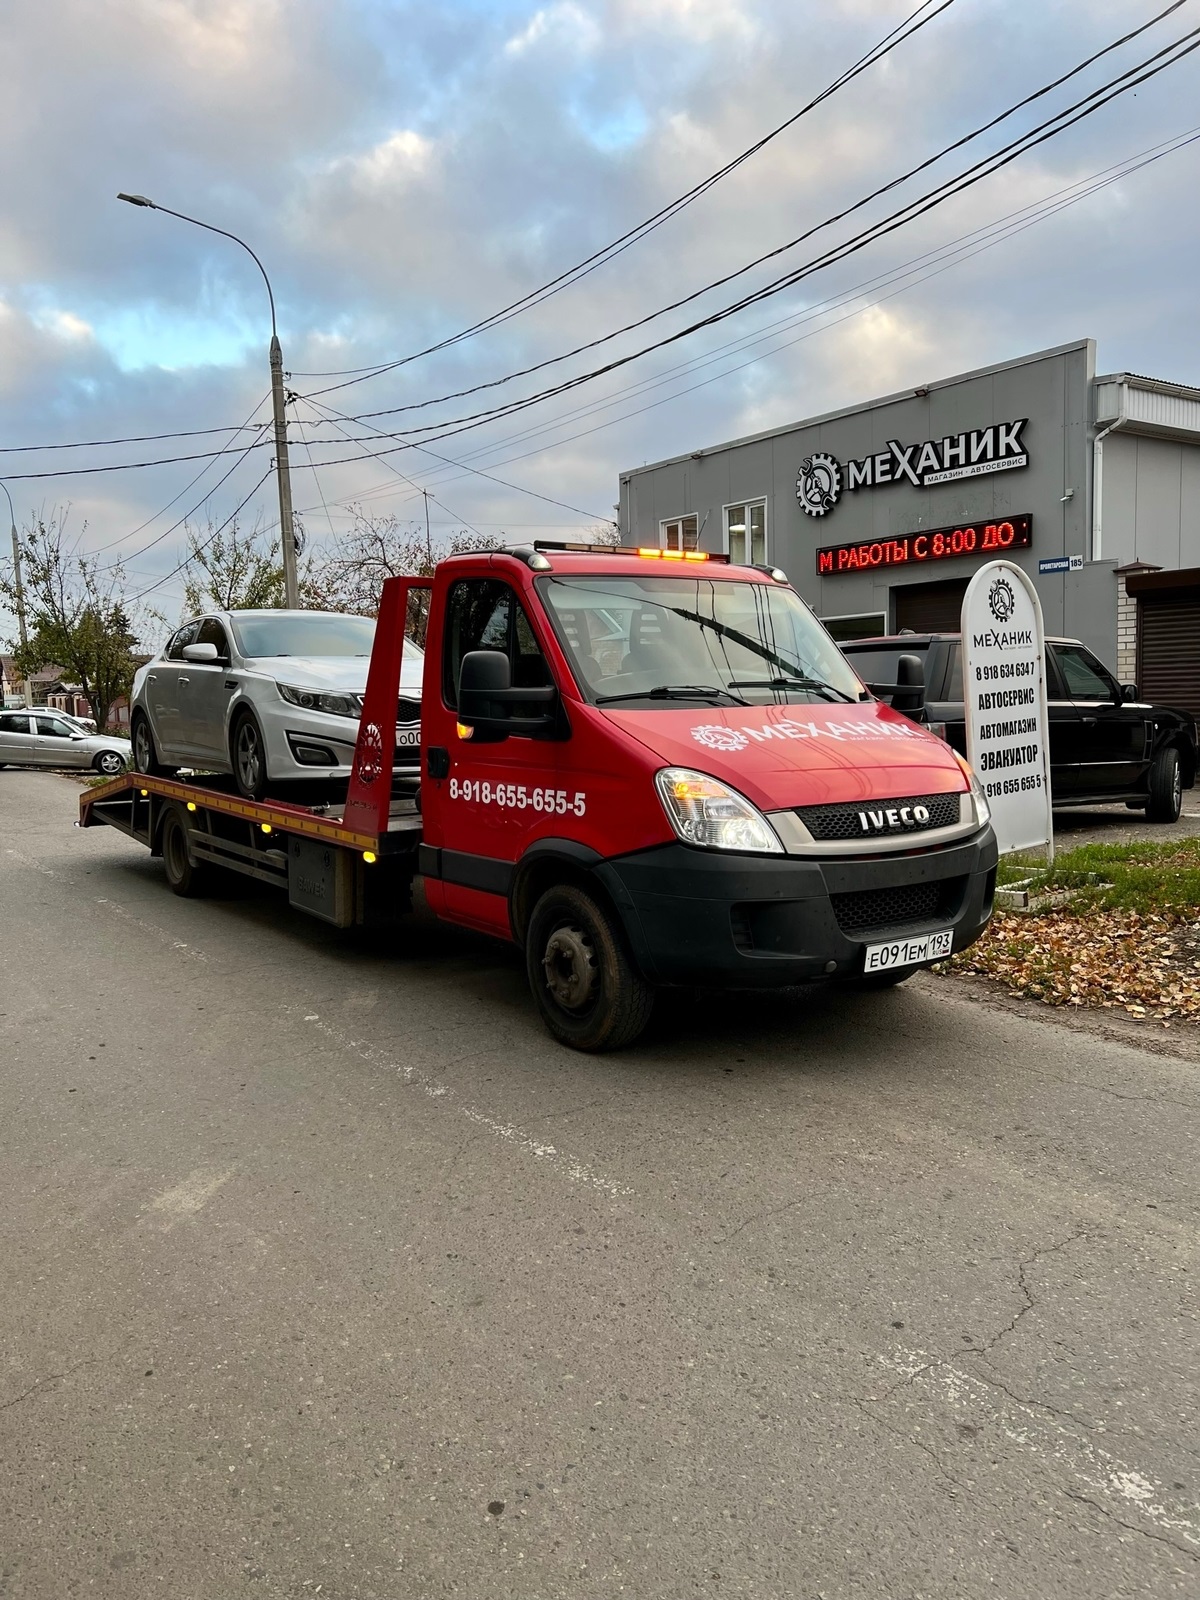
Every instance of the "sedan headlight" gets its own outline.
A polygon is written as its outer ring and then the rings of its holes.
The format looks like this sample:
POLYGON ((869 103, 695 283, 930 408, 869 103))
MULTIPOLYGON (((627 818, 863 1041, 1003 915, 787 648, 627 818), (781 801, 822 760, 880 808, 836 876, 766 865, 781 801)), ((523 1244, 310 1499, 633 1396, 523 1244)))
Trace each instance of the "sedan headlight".
POLYGON ((655 781, 662 804, 678 837, 685 842, 710 849, 758 853, 783 854, 783 844, 761 813, 741 794, 708 775, 688 769, 668 768, 657 773, 655 781))
POLYGON ((990 808, 985 793, 968 761, 955 751, 955 758, 967 779, 975 810, 977 824, 982 827, 990 821, 990 808))
POLYGON ((352 693, 327 692, 277 683, 278 691, 284 700, 302 708, 345 717, 358 717, 361 713, 362 704, 361 697, 352 693))

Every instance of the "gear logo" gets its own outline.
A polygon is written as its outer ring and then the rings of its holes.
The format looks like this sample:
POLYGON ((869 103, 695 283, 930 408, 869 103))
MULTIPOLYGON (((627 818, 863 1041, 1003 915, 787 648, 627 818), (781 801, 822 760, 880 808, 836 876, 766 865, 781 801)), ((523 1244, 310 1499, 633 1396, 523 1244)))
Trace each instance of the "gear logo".
POLYGON ((735 729, 720 725, 700 725, 691 730, 692 737, 700 744, 710 749, 728 752, 738 751, 746 747, 749 742, 748 737, 735 729))
POLYGON ((1002 575, 994 581, 989 590, 988 603, 993 616, 998 623, 1006 623, 1011 619, 1016 607, 1016 597, 1012 584, 1002 575))
POLYGON ((802 462, 797 479, 796 494, 802 510, 810 517, 823 517, 836 505, 842 490, 842 472, 837 460, 826 452, 815 452, 802 462))
POLYGON ((382 735, 378 725, 372 722, 365 725, 360 737, 357 765, 357 774, 361 782, 369 786, 378 780, 383 770, 383 746, 382 735))

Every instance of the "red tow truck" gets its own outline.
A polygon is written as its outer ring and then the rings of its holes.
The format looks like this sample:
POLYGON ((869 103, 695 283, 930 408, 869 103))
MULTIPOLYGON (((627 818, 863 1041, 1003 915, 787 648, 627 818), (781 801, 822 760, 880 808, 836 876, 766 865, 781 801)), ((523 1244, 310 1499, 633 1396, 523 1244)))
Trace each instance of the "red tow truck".
POLYGON ((779 987, 823 976, 883 988, 978 938, 991 914, 998 854, 985 799, 965 761, 896 706, 920 707, 920 681, 894 687, 894 706, 870 693, 779 569, 733 565, 705 552, 543 545, 445 559, 430 578, 393 578, 385 582, 351 779, 343 803, 249 802, 218 778, 184 781, 129 772, 81 797, 81 826, 115 825, 162 857, 169 885, 182 896, 202 893, 217 868, 279 885, 294 906, 341 927, 376 923, 408 910, 416 877, 437 917, 513 942, 523 950, 536 1006, 555 1038, 580 1050, 616 1049, 639 1036, 659 986, 779 987), (400 664, 411 596, 427 610, 419 778, 392 770, 400 664))

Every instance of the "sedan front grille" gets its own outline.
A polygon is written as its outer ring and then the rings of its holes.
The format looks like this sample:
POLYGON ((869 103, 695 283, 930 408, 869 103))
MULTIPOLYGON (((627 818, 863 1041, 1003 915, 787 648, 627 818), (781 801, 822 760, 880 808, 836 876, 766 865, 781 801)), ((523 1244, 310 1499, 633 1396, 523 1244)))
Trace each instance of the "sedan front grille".
POLYGON ((419 720, 421 713, 421 704, 419 699, 402 696, 398 698, 397 715, 397 724, 410 724, 419 720))

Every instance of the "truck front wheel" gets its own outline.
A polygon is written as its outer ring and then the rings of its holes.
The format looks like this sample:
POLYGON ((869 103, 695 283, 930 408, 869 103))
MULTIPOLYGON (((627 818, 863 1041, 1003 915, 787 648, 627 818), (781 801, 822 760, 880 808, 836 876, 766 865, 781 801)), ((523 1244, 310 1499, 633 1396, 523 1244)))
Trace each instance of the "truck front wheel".
POLYGON ((561 1042, 576 1049, 595 1052, 615 1050, 633 1042, 645 1028, 653 1008, 654 992, 630 961, 621 931, 610 914, 585 891, 572 885, 560 885, 545 891, 534 907, 525 940, 528 980, 540 1013, 551 1033, 561 1042))

